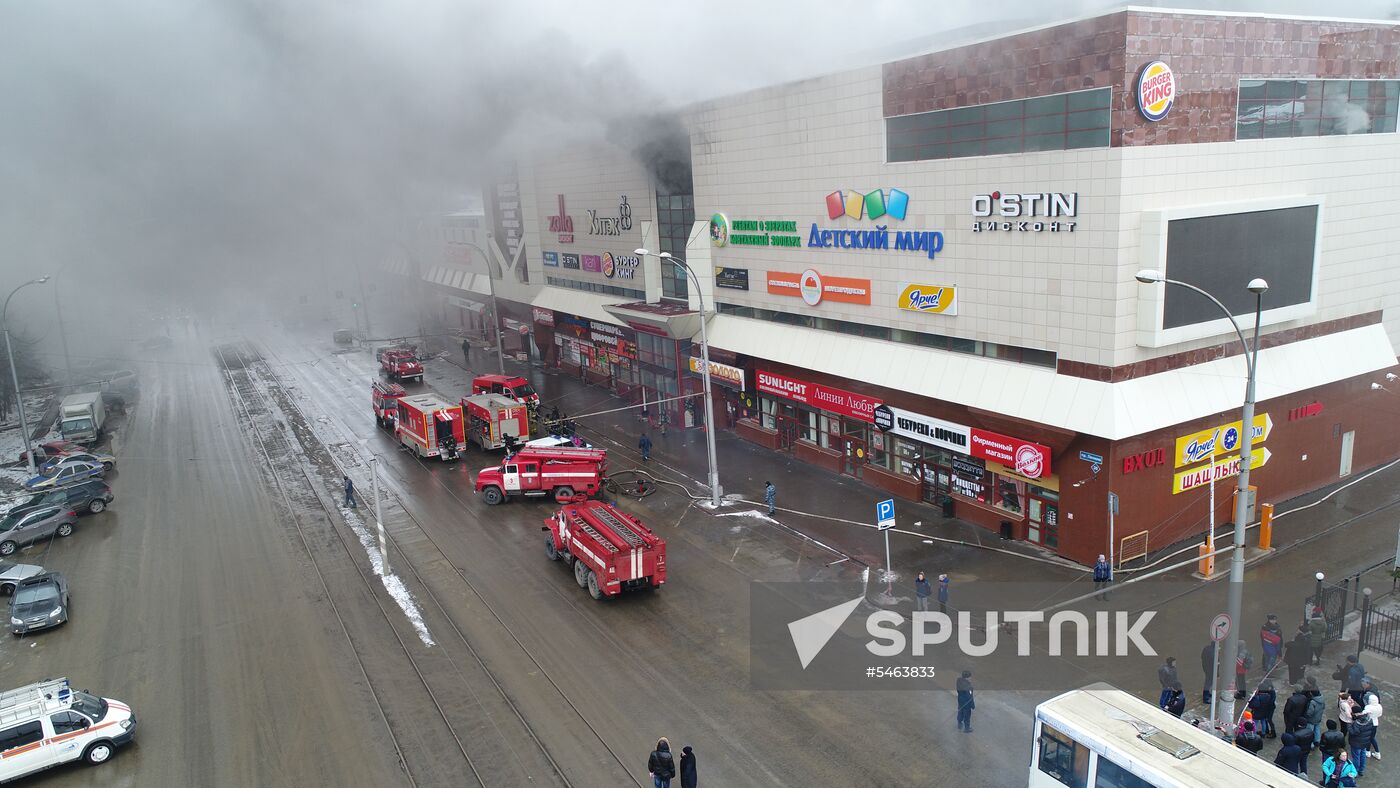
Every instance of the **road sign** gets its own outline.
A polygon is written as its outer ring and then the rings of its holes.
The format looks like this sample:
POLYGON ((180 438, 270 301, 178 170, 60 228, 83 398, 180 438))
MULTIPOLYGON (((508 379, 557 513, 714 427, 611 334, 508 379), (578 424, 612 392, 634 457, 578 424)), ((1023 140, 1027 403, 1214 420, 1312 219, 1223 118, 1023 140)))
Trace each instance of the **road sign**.
POLYGON ((1080 451, 1079 454, 1080 459, 1095 465, 1101 465, 1103 462, 1103 457, 1094 453, 1084 451, 1080 451))
POLYGON ((1091 465, 1091 473, 1095 474, 1099 473, 1101 469, 1101 465, 1099 463, 1095 463, 1091 465))
MULTIPOLYGON (((1173 480, 1173 495, 1208 484, 1213 480, 1218 481, 1238 475, 1240 466, 1238 454, 1218 458, 1213 466, 1208 464, 1175 473, 1173 480)), ((1272 457, 1272 452, 1266 447, 1252 447, 1250 466, 1251 470, 1257 470, 1265 466, 1272 457)))
POLYGON ((895 520, 894 503, 893 499, 889 499, 878 502, 876 508, 878 529, 882 531, 890 529, 895 526, 895 520))
POLYGON ((1227 638, 1232 629, 1231 620, 1227 613, 1222 612, 1216 615, 1212 621, 1210 633, 1211 637, 1214 642, 1222 642, 1227 638))

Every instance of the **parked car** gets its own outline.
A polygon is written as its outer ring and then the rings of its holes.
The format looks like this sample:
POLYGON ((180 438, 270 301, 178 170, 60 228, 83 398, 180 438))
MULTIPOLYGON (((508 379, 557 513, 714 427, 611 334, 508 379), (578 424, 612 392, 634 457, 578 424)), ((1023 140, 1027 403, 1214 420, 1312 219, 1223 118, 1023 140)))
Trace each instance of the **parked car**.
POLYGON ((83 451, 67 454, 62 457, 51 460, 43 465, 40 469, 41 473, 49 472, 55 467, 68 461, 79 460, 100 464, 108 472, 114 470, 116 461, 115 456, 102 452, 83 450, 83 451))
MULTIPOLYGON (((89 451, 86 447, 76 443, 64 440, 53 440, 40 444, 36 449, 36 465, 44 463, 73 453, 89 451)), ((19 458, 21 462, 26 462, 28 457, 28 451, 22 451, 19 458)))
POLYGON ((32 490, 47 490, 65 486, 94 477, 101 478, 105 473, 105 467, 99 463, 85 460, 69 460, 65 459, 52 466, 48 472, 31 478, 25 482, 25 488, 32 490))
POLYGON ((65 487, 34 494, 12 507, 7 514, 12 514, 36 509, 45 506, 65 506, 81 513, 100 513, 115 499, 110 487, 103 479, 88 479, 65 487))
POLYGON ((67 623, 70 611, 70 596, 66 578, 59 572, 46 572, 20 581, 11 599, 10 608, 10 631, 17 636, 67 623))
POLYGON ((77 522, 77 515, 75 511, 65 506, 49 506, 44 508, 8 515, 0 520, 0 556, 7 557, 14 554, 20 547, 57 535, 63 537, 71 535, 77 522))
POLYGON ((25 579, 44 572, 42 567, 35 565, 17 563, 4 561, 0 561, 0 594, 9 596, 13 594, 18 583, 25 579))

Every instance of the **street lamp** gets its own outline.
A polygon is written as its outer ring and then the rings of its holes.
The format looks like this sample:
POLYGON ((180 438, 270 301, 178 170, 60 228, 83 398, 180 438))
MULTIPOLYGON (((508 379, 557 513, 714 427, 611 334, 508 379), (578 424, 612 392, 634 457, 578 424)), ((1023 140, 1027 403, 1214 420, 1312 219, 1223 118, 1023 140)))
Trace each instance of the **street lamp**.
MULTIPOLYGON (((1219 308, 1232 325, 1243 347, 1247 368, 1247 384, 1242 413, 1239 468, 1234 517, 1234 540, 1229 579, 1227 613, 1235 631, 1225 638, 1224 662, 1227 670, 1232 669, 1237 659, 1243 594, 1244 566, 1249 484, 1249 471, 1252 448, 1259 337, 1262 314, 1262 296, 1268 289, 1268 283, 1263 278, 1254 278, 1247 283, 1247 289, 1256 296, 1254 339, 1252 349, 1234 316, 1218 299, 1203 289, 1185 282, 1168 278, 1160 271, 1146 269, 1138 272, 1134 278, 1145 284, 1161 283, 1183 287, 1203 295, 1219 308)), ((1224 708, 1226 716, 1233 719, 1233 694, 1227 694, 1224 708)))
MULTIPOLYGON (((708 476, 712 507, 719 508, 722 491, 719 482, 717 468, 714 415, 706 323, 703 296, 698 278, 685 260, 674 256, 667 252, 662 252, 654 256, 664 261, 670 261, 682 267, 695 284, 696 294, 700 304, 700 326, 703 390, 706 413, 705 433, 707 446, 708 476)), ((653 254, 644 248, 639 248, 633 251, 637 256, 647 256, 653 254)))
POLYGON ((500 322, 500 315, 497 305, 491 259, 484 248, 472 241, 457 241, 474 249, 483 257, 486 265, 492 313, 492 331, 495 336, 495 341, 498 357, 498 368, 501 376, 505 377, 504 355, 501 337, 500 322))
POLYGON ((22 398, 22 394, 18 377, 6 318, 10 299, 21 289, 29 285, 42 284, 48 281, 48 275, 23 283, 10 292, 0 310, 0 329, 3 329, 7 354, 9 358, 9 363, 16 394, 16 399, 27 459, 27 463, 30 476, 36 475, 36 466, 22 398))

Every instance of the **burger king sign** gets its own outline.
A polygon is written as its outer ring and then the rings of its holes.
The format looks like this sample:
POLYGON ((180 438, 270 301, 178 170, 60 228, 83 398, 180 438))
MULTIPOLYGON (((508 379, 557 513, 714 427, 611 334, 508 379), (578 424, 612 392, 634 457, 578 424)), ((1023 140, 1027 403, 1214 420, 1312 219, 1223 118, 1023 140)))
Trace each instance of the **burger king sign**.
POLYGON ((1136 87, 1136 96, 1138 108, 1145 119, 1152 122, 1160 121, 1166 118, 1172 106, 1176 89, 1174 74, 1166 63, 1159 61, 1153 61, 1144 67, 1138 77, 1136 87))

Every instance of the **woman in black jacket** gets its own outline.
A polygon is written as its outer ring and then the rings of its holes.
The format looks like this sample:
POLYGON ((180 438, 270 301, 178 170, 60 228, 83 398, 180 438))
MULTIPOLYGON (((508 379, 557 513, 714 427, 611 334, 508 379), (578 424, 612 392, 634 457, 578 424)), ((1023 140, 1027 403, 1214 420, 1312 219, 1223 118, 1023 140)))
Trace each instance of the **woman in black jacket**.
POLYGON ((679 776, 682 788, 697 788, 698 784, 697 769, 697 762, 691 746, 684 746, 680 762, 679 776))
POLYGON ((669 747, 669 740, 663 737, 657 741, 656 749, 649 755, 648 770, 654 782, 654 788, 670 788, 670 782, 676 775, 676 765, 669 747))

